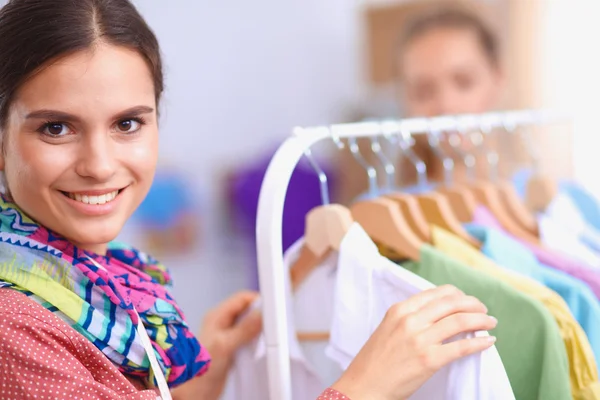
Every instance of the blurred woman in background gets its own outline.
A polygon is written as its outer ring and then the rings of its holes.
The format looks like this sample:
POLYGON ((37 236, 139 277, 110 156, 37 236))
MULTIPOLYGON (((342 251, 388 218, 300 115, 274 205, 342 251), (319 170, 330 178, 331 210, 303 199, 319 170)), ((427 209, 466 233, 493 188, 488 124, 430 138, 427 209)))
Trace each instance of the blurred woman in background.
MULTIPOLYGON (((494 31, 475 12, 459 7, 448 7, 418 14, 408 19, 409 23, 401 34, 396 56, 396 69, 401 104, 407 117, 424 117, 487 112, 499 107, 503 94, 504 82, 499 41, 494 31)), ((414 151, 426 163, 429 179, 436 181, 442 177, 442 165, 433 153, 424 136, 417 136, 414 151)), ((404 184, 415 183, 415 169, 407 165, 401 169, 404 184)), ((462 163, 455 163, 456 173, 460 176, 462 163)))

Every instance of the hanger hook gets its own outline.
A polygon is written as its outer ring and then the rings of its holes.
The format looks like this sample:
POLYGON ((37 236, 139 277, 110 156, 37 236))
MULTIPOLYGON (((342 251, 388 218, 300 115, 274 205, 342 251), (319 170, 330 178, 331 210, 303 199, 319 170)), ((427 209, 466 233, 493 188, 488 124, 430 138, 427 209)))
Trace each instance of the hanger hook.
POLYGON ((328 185, 328 180, 326 175, 324 171, 320 167, 314 158, 312 152, 310 148, 305 150, 304 155, 306 157, 310 164, 317 174, 320 184, 320 191, 322 203, 324 205, 330 205, 330 199, 328 185))
MULTIPOLYGON (((393 162, 388 159, 384 152, 380 141, 378 137, 374 136, 375 137, 371 137, 371 149, 380 162, 384 169, 386 178, 384 186, 385 189, 390 190, 395 186, 395 179, 396 169, 393 162)), ((393 129, 388 123, 382 122, 379 126, 381 133, 384 137, 387 137, 389 129, 393 129)))
MULTIPOLYGON (((540 171, 540 158, 539 153, 533 143, 532 138, 533 130, 533 126, 529 126, 524 129, 520 129, 520 136, 524 145, 526 152, 529 157, 531 161, 534 173, 538 174, 540 171)), ((516 127, 512 129, 516 129, 516 127)))
POLYGON ((348 147, 352 155, 355 159, 365 170, 367 174, 369 181, 368 191, 370 196, 375 197, 378 191, 377 184, 377 173, 376 168, 369 164, 360 152, 360 150, 355 137, 349 137, 348 140, 348 147))
POLYGON ((410 131, 400 126, 399 130, 400 134, 398 141, 399 148, 404 156, 408 159, 410 163, 414 166, 417 173, 417 184, 419 188, 423 188, 428 186, 427 169, 426 165, 423 160, 418 157, 412 148, 415 142, 410 131))
POLYGON ((497 151, 491 148, 485 138, 489 136, 493 133, 493 126, 487 121, 483 117, 480 121, 481 147, 485 152, 486 159, 488 163, 489 169, 489 178, 491 182, 496 182, 498 178, 498 170, 499 156, 497 151))
POLYGON ((454 167, 454 162, 451 157, 444 153, 441 148, 439 138, 442 132, 434 126, 433 120, 430 119, 428 124, 429 128, 427 135, 428 142, 435 155, 441 160, 443 165, 444 171, 444 184, 448 186, 452 184, 454 167))
POLYGON ((458 117, 456 117, 456 132, 451 134, 448 141, 455 154, 461 158, 464 165, 466 169, 467 179, 469 182, 473 182, 475 178, 475 173, 476 159, 475 155, 462 149, 461 147, 462 141, 467 135, 467 131, 461 123, 461 119, 458 117))

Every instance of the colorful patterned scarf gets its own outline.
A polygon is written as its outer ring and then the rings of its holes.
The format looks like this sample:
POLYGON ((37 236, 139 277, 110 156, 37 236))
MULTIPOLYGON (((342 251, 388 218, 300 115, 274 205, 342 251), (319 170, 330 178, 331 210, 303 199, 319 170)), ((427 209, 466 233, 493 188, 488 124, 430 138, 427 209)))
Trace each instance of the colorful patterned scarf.
POLYGON ((65 321, 87 338, 126 374, 154 382, 149 361, 136 328, 139 316, 150 338, 158 360, 170 386, 176 386, 206 371, 210 362, 208 353, 194 337, 187 326, 183 314, 166 288, 171 282, 170 276, 164 267, 146 254, 122 245, 110 245, 105 257, 78 248, 63 238, 32 221, 14 204, 0 197, 0 287, 10 287, 26 294, 65 321), (104 268, 98 268, 92 259, 104 268))

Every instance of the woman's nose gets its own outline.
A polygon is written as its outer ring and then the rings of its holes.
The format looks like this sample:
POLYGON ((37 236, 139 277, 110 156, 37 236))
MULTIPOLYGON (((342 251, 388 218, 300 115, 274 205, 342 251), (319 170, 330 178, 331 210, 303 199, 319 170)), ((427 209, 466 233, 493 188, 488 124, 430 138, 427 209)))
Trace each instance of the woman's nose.
POLYGON ((107 133, 103 132, 93 133, 86 136, 86 138, 81 143, 80 152, 76 170, 77 174, 85 178, 90 178, 99 182, 108 182, 114 175, 117 169, 117 164, 115 150, 112 144, 113 141, 107 133))

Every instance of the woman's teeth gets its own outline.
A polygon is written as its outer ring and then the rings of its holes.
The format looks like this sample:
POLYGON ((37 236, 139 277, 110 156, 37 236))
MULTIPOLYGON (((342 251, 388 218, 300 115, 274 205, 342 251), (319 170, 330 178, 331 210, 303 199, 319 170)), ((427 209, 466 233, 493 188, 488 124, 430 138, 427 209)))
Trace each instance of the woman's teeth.
POLYGON ((96 205, 100 205, 105 204, 114 200, 119 193, 119 190, 113 192, 98 196, 86 195, 67 193, 68 197, 76 201, 81 202, 85 204, 96 205))

